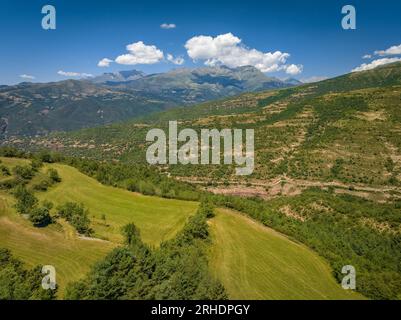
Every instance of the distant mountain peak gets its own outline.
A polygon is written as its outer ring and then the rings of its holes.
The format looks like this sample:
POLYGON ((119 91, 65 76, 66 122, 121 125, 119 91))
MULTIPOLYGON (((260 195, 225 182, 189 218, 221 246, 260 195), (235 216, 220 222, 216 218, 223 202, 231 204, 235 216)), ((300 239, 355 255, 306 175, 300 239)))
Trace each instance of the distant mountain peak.
POLYGON ((91 82, 96 83, 120 82, 124 82, 136 80, 146 76, 145 72, 139 71, 134 69, 134 70, 121 71, 112 73, 104 73, 101 75, 90 79, 91 82))
POLYGON ((288 84, 293 85, 294 85, 294 86, 303 84, 303 82, 297 79, 293 78, 288 78, 282 81, 288 84))

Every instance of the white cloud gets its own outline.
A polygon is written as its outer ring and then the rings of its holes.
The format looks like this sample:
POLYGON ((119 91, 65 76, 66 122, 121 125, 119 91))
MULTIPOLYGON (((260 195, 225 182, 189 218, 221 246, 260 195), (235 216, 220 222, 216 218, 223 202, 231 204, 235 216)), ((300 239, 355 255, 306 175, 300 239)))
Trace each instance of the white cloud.
POLYGON ((23 75, 18 76, 24 79, 32 80, 35 79, 35 76, 25 74, 21 74, 23 75))
POLYGON ((176 24, 170 23, 164 23, 159 26, 163 29, 172 29, 176 28, 176 24))
POLYGON ((365 63, 358 67, 352 70, 352 72, 357 72, 370 70, 382 65, 383 65, 399 61, 401 61, 401 58, 381 58, 383 59, 379 59, 372 61, 373 62, 367 64, 365 63))
POLYGON ((292 65, 284 66, 283 67, 283 71, 284 69, 286 73, 292 75, 297 75, 303 72, 303 66, 301 65, 290 64, 292 65))
POLYGON ((182 57, 178 57, 174 58, 174 56, 170 54, 167 54, 167 60, 171 62, 176 65, 182 65, 185 61, 182 57))
POLYGON ((100 60, 98 64, 98 67, 108 67, 111 65, 109 64, 115 61, 112 60, 107 58, 103 58, 105 59, 100 60))
POLYGON ((306 83, 312 83, 322 81, 328 79, 328 77, 324 76, 311 76, 313 77, 305 78, 301 79, 301 82, 306 83))
POLYGON ((126 49, 129 53, 118 56, 115 61, 117 63, 126 65, 149 64, 154 64, 159 62, 164 59, 164 53, 155 46, 153 45, 147 45, 141 41, 127 45, 126 49))
POLYGON ((385 50, 381 50, 375 51, 375 54, 380 56, 397 55, 401 54, 401 44, 397 46, 393 46, 385 50))
POLYGON ((91 74, 86 73, 70 72, 66 72, 61 70, 56 73, 62 76, 69 77, 80 77, 84 78, 95 77, 91 74))
POLYGON ((368 54, 365 55, 361 58, 364 59, 371 59, 372 57, 372 55, 368 54))
POLYGON ((248 48, 242 45, 242 40, 231 33, 227 33, 215 37, 207 36, 196 36, 188 40, 185 45, 189 57, 195 61, 204 60, 205 65, 212 66, 222 64, 231 67, 236 67, 250 65, 255 67, 264 72, 274 72, 284 70, 290 74, 299 74, 302 70, 302 66, 291 65, 287 66, 285 64, 290 54, 279 51, 264 53, 255 49, 248 48))

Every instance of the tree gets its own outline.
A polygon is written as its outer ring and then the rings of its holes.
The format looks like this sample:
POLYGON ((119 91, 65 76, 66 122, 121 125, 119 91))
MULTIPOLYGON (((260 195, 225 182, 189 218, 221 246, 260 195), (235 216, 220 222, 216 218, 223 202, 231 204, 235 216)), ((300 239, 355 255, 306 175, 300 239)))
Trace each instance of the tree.
POLYGON ((44 290, 41 285, 41 283, 43 276, 40 265, 30 270, 25 269, 21 261, 14 258, 9 250, 0 248, 0 300, 47 300, 54 299, 56 291, 54 290, 44 290))
POLYGON ((122 228, 123 234, 125 237, 126 243, 129 245, 131 245, 139 241, 141 241, 140 236, 140 232, 138 228, 133 224, 135 223, 130 223, 122 228))
POLYGON ((57 208, 59 216, 66 219, 80 234, 90 235, 92 233, 92 229, 90 227, 90 221, 88 217, 88 212, 82 204, 78 204, 73 202, 68 202, 62 205, 57 208))
POLYGON ((18 185, 14 191, 14 195, 17 200, 16 207, 17 211, 22 214, 29 214, 33 208, 35 208, 38 202, 37 198, 29 191, 23 186, 22 185, 18 185))
POLYGON ((36 227, 42 227, 46 226, 51 223, 52 220, 49 211, 49 209, 45 207, 37 207, 39 208, 35 208, 30 212, 29 219, 33 224, 36 227))
POLYGON ((33 178, 35 174, 35 173, 34 169, 30 166, 26 165, 22 166, 18 165, 17 166, 13 168, 13 172, 16 176, 20 177, 25 180, 29 180, 33 178))
POLYGON ((56 183, 61 182, 61 177, 59 175, 57 170, 52 168, 48 170, 48 173, 51 180, 56 183))

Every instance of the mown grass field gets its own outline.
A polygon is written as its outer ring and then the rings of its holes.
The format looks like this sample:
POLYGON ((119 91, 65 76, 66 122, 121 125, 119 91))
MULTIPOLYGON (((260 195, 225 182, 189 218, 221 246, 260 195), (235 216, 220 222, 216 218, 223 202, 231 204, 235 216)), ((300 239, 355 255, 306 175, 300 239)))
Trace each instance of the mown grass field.
POLYGON ((104 257, 115 246, 112 242, 87 240, 80 239, 72 233, 70 229, 64 230, 60 225, 52 225, 46 228, 34 228, 30 222, 16 213, 13 207, 14 200, 11 196, 1 192, 0 195, 0 246, 11 250, 13 254, 24 262, 30 267, 38 265, 52 265, 56 268, 57 276, 57 283, 59 287, 58 296, 62 297, 65 286, 68 282, 78 280, 89 271, 91 266, 97 261, 104 257))
MULTIPOLYGON (((121 227, 128 223, 133 222, 140 228, 142 237, 149 245, 156 246, 162 241, 172 237, 182 228, 188 217, 196 211, 197 203, 151 197, 141 195, 115 188, 102 185, 95 180, 82 174, 77 170, 68 166, 56 164, 44 166, 43 171, 50 167, 56 168, 63 181, 47 191, 34 193, 39 199, 52 201, 55 205, 68 201, 82 202, 90 211, 90 217, 96 237, 106 238, 111 241, 104 241, 97 239, 87 239, 78 237, 75 231, 69 224, 59 220, 57 224, 53 224, 45 228, 34 228, 28 220, 17 214, 13 206, 14 200, 13 196, 5 191, 0 191, 0 247, 10 248, 15 256, 21 259, 29 266, 40 265, 52 265, 56 267, 59 290, 59 294, 61 298, 65 287, 68 282, 78 280, 86 274, 94 263, 102 258, 122 241, 121 227), (104 213, 106 220, 100 218, 104 213)), ((27 160, 19 159, 1 158, 3 164, 10 168, 16 165, 29 164, 27 160)), ((34 179, 41 178, 39 173, 34 179)))
POLYGON ((132 222, 140 229, 142 239, 151 246, 156 246, 165 240, 172 238, 184 225, 188 217, 196 211, 198 204, 193 202, 166 199, 138 194, 116 188, 103 185, 97 181, 81 173, 74 168, 65 165, 55 164, 49 166, 56 169, 62 178, 62 182, 54 186, 46 192, 37 193, 38 198, 53 201, 56 205, 69 201, 83 203, 90 211, 90 217, 96 237, 100 237, 115 242, 122 241, 121 227, 132 222), (106 219, 101 219, 104 214, 106 219))
POLYGON ((213 239, 213 245, 211 253, 211 266, 213 271, 227 289, 230 299, 318 299, 361 299, 360 295, 344 290, 335 280, 330 271, 329 267, 322 258, 306 247, 290 240, 286 237, 244 216, 225 209, 219 209, 216 216, 210 222, 213 239))

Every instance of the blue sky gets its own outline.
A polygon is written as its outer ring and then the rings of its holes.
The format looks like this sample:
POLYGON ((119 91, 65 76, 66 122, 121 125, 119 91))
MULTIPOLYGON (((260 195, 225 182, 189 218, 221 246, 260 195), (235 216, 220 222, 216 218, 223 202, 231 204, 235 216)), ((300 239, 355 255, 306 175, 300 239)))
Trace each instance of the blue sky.
POLYGON ((173 68, 202 66, 206 63, 239 65, 251 61, 269 75, 283 78, 293 76, 299 79, 308 79, 312 77, 330 77, 349 72, 364 63, 368 65, 373 61, 381 59, 396 59, 401 57, 397 47, 384 51, 401 43, 401 1, 388 0, 374 1, 321 1, 310 0, 300 1, 291 0, 283 1, 255 0, 171 1, 74 1, 2 0, 0 4, 0 84, 12 84, 28 80, 20 75, 34 76, 33 81, 42 82, 64 80, 71 73, 96 75, 105 72, 136 69, 148 73, 163 72, 173 68), (357 13, 357 30, 343 30, 341 26, 341 7, 347 4, 355 5, 357 13), (47 4, 54 5, 57 11, 57 30, 43 30, 41 26, 41 8, 47 4), (168 60, 168 54, 185 59, 184 64, 178 65, 168 60), (111 62, 109 67, 99 67, 98 62, 104 58, 125 63, 111 62), (174 24, 176 28, 164 29, 160 27, 163 23, 174 24), (130 52, 125 46, 135 44, 130 52), (373 55, 368 59, 361 58, 367 54, 373 55), (61 70, 67 75, 59 75, 61 70), (378 49, 383 52, 374 54, 378 49), (123 58, 116 58, 129 54, 123 58))

